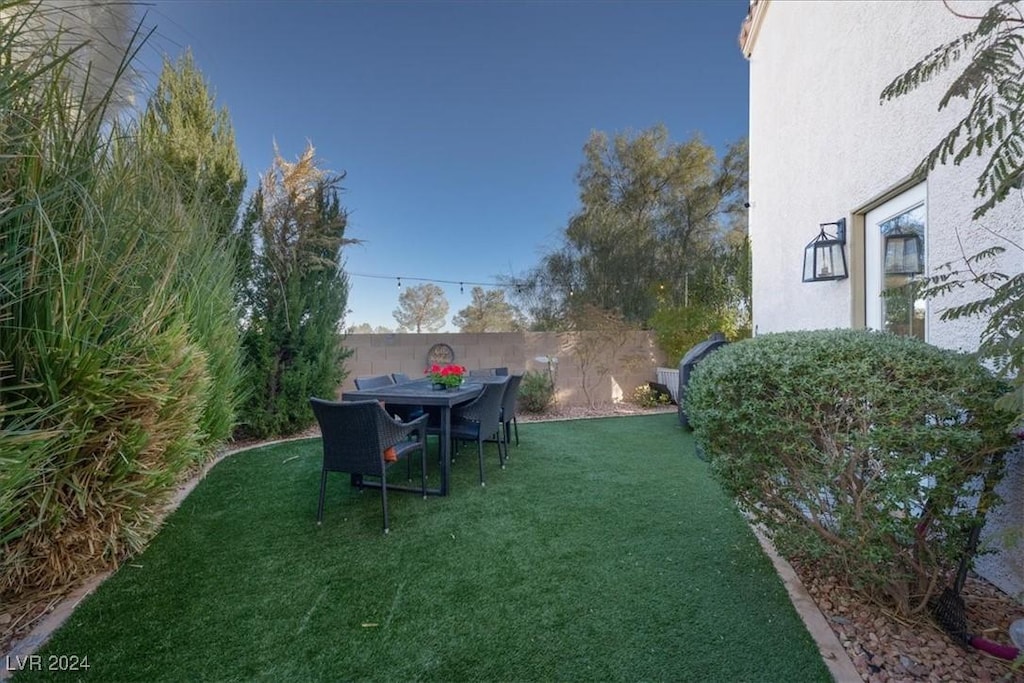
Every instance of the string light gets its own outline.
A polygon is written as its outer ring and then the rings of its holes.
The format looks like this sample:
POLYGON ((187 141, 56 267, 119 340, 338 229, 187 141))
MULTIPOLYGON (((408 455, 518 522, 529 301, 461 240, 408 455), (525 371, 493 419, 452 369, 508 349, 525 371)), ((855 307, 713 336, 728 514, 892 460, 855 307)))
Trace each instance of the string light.
POLYGON ((464 294, 464 285, 489 287, 490 288, 515 288, 517 292, 523 292, 523 283, 519 281, 503 282, 460 281, 430 278, 360 273, 348 272, 347 275, 354 277, 359 277, 377 279, 392 279, 397 280, 397 285, 400 290, 403 279, 412 281, 433 283, 438 284, 446 284, 459 285, 460 292, 464 294))

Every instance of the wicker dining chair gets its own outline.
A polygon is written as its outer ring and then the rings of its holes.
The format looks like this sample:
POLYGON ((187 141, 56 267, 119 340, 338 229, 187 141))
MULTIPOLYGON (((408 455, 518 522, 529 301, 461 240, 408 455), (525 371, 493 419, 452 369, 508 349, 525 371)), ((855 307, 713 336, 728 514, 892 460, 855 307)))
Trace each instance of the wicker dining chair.
POLYGON ((410 423, 403 423, 390 417, 377 400, 335 402, 310 397, 311 405, 321 429, 323 446, 323 458, 316 523, 322 524, 328 471, 350 473, 352 485, 363 488, 365 477, 378 477, 380 486, 383 514, 383 530, 386 535, 389 531, 388 495, 387 474, 390 463, 385 461, 384 451, 393 448, 397 460, 410 457, 418 449, 420 457, 422 495, 426 499, 426 415, 410 423), (416 440, 408 440, 414 434, 416 440))
POLYGON ((484 467, 483 442, 493 437, 497 438, 500 467, 504 470, 507 450, 501 420, 501 403, 505 389, 506 381, 485 383, 479 396, 468 404, 453 409, 451 429, 451 437, 453 444, 457 441, 476 441, 478 449, 479 471, 481 487, 486 485, 484 467))
POLYGON ((501 417, 500 419, 503 427, 506 447, 506 457, 507 459, 508 446, 511 442, 511 430, 514 426, 515 440, 515 444, 519 446, 518 427, 516 418, 518 393, 523 376, 522 374, 510 375, 505 385, 505 391, 502 398, 501 417))
MULTIPOLYGON (((357 390, 368 389, 375 389, 400 383, 398 376, 405 377, 404 381, 409 381, 408 376, 394 373, 390 375, 364 376, 354 379, 357 390)), ((385 407, 390 413, 396 416, 404 422, 411 422, 423 415, 425 411, 422 406, 415 405, 389 404, 385 407)))
POLYGON ((379 375, 375 376, 369 376, 359 377, 354 380, 357 390, 368 389, 374 389, 395 384, 396 382, 391 375, 379 375))

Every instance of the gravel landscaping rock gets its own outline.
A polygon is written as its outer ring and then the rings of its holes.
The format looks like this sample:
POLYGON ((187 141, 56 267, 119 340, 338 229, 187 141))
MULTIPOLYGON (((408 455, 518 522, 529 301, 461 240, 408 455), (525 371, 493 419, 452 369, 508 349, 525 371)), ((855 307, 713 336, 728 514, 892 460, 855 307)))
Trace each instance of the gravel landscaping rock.
MULTIPOLYGON (((922 681, 961 682, 1001 681, 1024 683, 1024 668, 1014 670, 1011 663, 974 649, 959 646, 925 614, 915 621, 902 620, 878 606, 864 603, 831 577, 819 575, 812 565, 791 561, 792 565, 865 681, 872 683, 898 683, 922 681)), ((1012 646, 1008 634, 1009 625, 1016 619, 1024 618, 1024 606, 977 575, 970 574, 961 595, 966 603, 968 623, 973 632, 987 639, 1012 646)))

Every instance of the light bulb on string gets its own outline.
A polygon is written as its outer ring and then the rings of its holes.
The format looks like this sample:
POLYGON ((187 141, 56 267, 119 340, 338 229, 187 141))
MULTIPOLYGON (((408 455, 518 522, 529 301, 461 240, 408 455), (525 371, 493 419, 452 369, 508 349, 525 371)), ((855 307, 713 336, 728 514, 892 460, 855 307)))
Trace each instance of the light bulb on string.
POLYGON ((457 284, 460 288, 460 292, 464 294, 466 285, 470 285, 491 288, 504 288, 509 289, 514 288, 517 293, 524 293, 528 288, 522 281, 502 282, 464 281, 408 276, 397 276, 391 275, 350 272, 346 274, 352 277, 361 277, 379 279, 395 279, 398 288, 402 289, 402 279, 413 280, 419 282, 424 282, 442 285, 449 284, 453 285, 457 284))

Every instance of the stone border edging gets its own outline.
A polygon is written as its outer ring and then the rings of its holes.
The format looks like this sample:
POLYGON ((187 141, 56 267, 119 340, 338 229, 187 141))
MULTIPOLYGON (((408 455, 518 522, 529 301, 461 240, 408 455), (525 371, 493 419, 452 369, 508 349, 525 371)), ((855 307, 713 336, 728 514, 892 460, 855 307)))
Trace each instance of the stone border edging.
POLYGON ((789 595, 791 602, 817 645, 820 654, 836 683, 863 683, 863 678, 837 637, 828 624, 826 619, 790 564, 779 555, 772 542, 763 532, 748 519, 748 523, 763 550, 772 562, 789 595))

